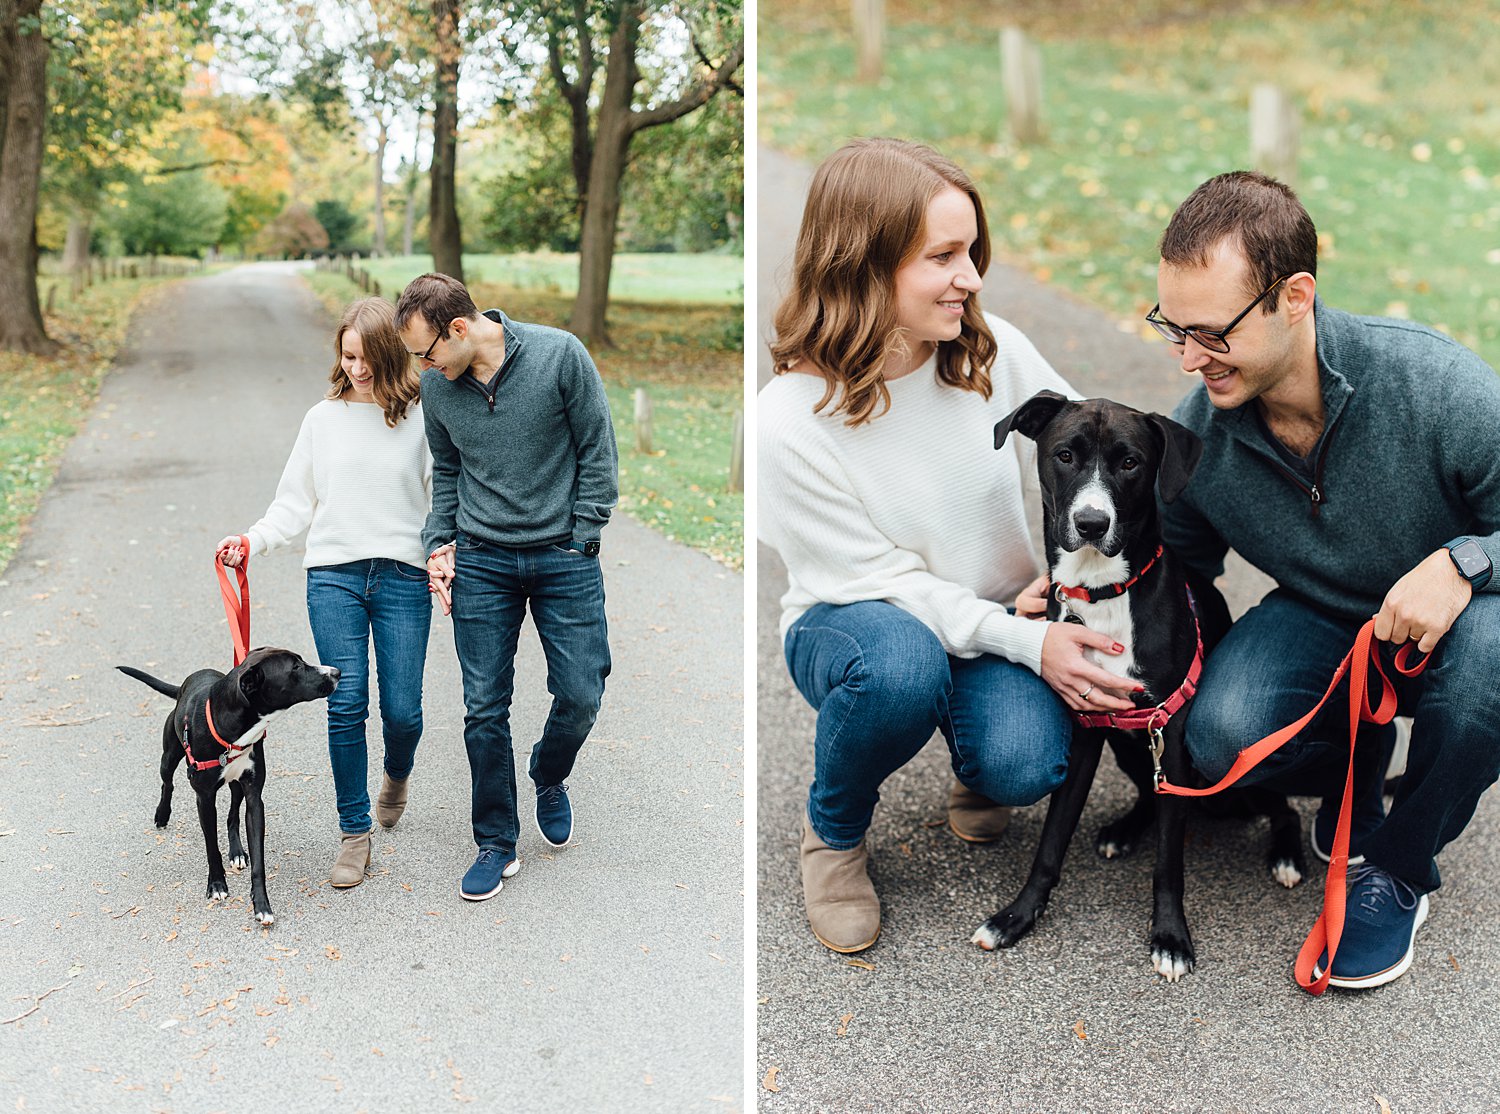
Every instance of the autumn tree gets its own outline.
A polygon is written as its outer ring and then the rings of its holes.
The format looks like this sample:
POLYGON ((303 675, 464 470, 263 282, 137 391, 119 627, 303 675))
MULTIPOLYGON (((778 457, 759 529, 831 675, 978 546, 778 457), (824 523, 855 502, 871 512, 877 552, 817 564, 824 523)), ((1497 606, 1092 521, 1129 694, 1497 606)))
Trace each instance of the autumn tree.
POLYGON ((5 214, 0 221, 0 349, 47 355, 58 347, 45 333, 36 286, 36 223, 46 112, 46 81, 49 44, 42 24, 40 0, 0 0, 0 214, 5 214))
POLYGON ((634 138, 646 129, 668 124, 696 110, 726 88, 738 91, 737 76, 743 60, 743 10, 736 0, 683 4, 653 0, 545 0, 510 5, 511 20, 517 29, 540 25, 545 36, 547 73, 568 106, 572 136, 570 162, 581 205, 579 285, 569 329, 593 344, 609 344, 606 320, 609 282, 618 231, 622 187, 634 138))

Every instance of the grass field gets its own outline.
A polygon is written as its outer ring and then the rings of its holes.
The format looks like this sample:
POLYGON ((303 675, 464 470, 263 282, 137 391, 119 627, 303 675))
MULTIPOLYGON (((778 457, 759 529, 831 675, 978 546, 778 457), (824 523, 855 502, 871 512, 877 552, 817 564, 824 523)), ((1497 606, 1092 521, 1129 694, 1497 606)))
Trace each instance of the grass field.
POLYGON ((940 24, 928 10, 901 0, 892 3, 883 80, 873 86, 856 83, 846 11, 801 0, 763 0, 760 10, 759 120, 765 141, 815 162, 852 135, 889 134, 929 141, 973 173, 985 198, 997 255, 1112 312, 1126 329, 1154 336, 1139 319, 1155 301, 1156 242, 1175 205, 1202 180, 1247 163, 1249 94, 1259 81, 1282 85, 1300 106, 1302 138, 1297 187, 1320 232, 1319 293, 1341 309, 1411 318, 1441 328, 1500 365, 1500 50, 1500 3, 1423 2, 1187 3, 1152 0, 1131 6, 1064 0, 996 5, 969 0, 943 5, 940 24), (1006 139, 997 32, 1003 20, 1022 24, 1038 43, 1043 61, 1044 143, 1022 149, 1006 139))
MULTIPOLYGON (((607 387, 620 455, 620 509, 669 537, 702 550, 732 568, 744 568, 744 494, 726 491, 734 413, 743 403, 742 312, 738 305, 673 305, 614 302, 609 313, 614 348, 592 352, 607 387), (653 453, 648 456, 635 450, 633 397, 636 388, 646 388, 653 401, 653 453)), ((481 308, 498 306, 514 319, 564 327, 573 299, 557 293, 470 281, 470 288, 481 308)), ((334 314, 361 291, 340 274, 312 272, 309 280, 334 314)))
MULTIPOLYGON (((653 253, 649 254, 616 254, 612 265, 610 289, 612 298, 632 302, 743 305, 743 259, 740 255, 653 253)), ((541 252, 509 255, 476 254, 464 256, 465 281, 469 285, 493 285, 513 290, 567 296, 577 294, 578 255, 541 252)), ((431 256, 421 255, 362 260, 359 265, 370 272, 386 292, 397 290, 414 277, 432 269, 431 256)))

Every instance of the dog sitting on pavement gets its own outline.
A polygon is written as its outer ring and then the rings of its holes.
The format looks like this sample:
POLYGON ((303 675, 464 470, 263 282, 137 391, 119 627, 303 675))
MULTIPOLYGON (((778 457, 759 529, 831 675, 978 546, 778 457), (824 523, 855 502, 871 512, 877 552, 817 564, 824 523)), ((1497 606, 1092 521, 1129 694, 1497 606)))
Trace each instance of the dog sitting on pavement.
MULTIPOLYGON (((1229 608, 1212 584, 1189 572, 1161 542, 1156 496, 1169 503, 1185 488, 1203 448, 1197 436, 1171 420, 1105 400, 1074 401, 1045 390, 1023 404, 994 428, 997 450, 1013 430, 1036 441, 1043 505, 1043 533, 1051 583, 1046 618, 1077 622, 1113 636, 1125 653, 1099 659, 1100 666, 1144 686, 1133 712, 1077 714, 1066 779, 1052 795, 1031 874, 1015 901, 980 925, 972 941, 987 950, 1011 946, 1029 932, 1045 908, 1080 817, 1106 740, 1140 795, 1132 810, 1100 830, 1096 849, 1107 859, 1127 854, 1154 817, 1158 828, 1150 946, 1153 968, 1170 982, 1194 970, 1195 954, 1183 906, 1185 803, 1176 796, 1158 796, 1156 786, 1164 777, 1180 785, 1200 785, 1183 741, 1187 710, 1205 653, 1229 630, 1229 608)), ((1278 882, 1291 887, 1303 877, 1300 820, 1284 796, 1252 787, 1216 797, 1216 805, 1269 816, 1271 823, 1270 871, 1278 882)))
POLYGON ((243 662, 228 673, 202 668, 176 686, 127 665, 116 668, 177 702, 163 725, 161 768, 162 794, 154 818, 157 828, 165 827, 170 819, 173 779, 178 764, 186 760, 188 781, 194 791, 208 858, 207 899, 214 900, 229 896, 224 866, 217 838, 216 794, 221 783, 229 782, 231 799, 227 822, 230 864, 238 869, 250 865, 254 918, 265 927, 275 922, 266 891, 262 789, 266 777, 263 744, 269 717, 297 704, 328 697, 341 676, 336 668, 311 665, 290 650, 263 647, 250 650, 243 662), (242 800, 245 806, 245 829, 249 855, 240 839, 239 813, 242 800))

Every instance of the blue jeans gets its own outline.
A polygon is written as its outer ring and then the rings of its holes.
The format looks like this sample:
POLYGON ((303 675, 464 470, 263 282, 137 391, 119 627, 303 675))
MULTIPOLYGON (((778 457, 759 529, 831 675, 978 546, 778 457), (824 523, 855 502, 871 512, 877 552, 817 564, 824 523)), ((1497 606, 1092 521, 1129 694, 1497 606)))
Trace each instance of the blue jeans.
POLYGON ((857 847, 870 823, 882 783, 921 750, 936 728, 947 739, 953 771, 961 782, 1001 805, 1028 805, 1051 793, 1065 778, 1072 726, 1060 698, 1027 667, 990 654, 971 659, 950 657, 927 625, 893 604, 874 601, 838 606, 820 603, 801 615, 787 632, 784 651, 793 682, 817 712, 814 773, 807 812, 813 830, 832 849, 857 847))
POLYGON ((559 784, 567 777, 596 718, 611 665, 607 634, 602 573, 599 559, 553 546, 519 549, 489 545, 461 535, 457 538, 452 596, 452 618, 466 706, 465 741, 471 770, 473 831, 476 845, 513 852, 519 831, 509 713, 514 687, 514 660, 519 634, 528 605, 547 660, 547 688, 554 699, 540 738, 532 748, 528 774, 537 786, 559 784))
POLYGON ((409 777, 422 731, 422 683, 432 611, 425 570, 383 557, 307 569, 307 600, 310 623, 321 663, 339 668, 342 678, 327 702, 328 738, 341 832, 360 833, 371 830, 365 729, 369 699, 369 645, 373 637, 384 745, 384 770, 395 778, 409 777))
MULTIPOLYGON (((1414 717, 1407 768, 1387 819, 1361 843, 1365 858, 1426 893, 1441 884, 1434 856, 1469 823, 1484 790, 1500 776, 1500 746, 1496 745, 1500 695, 1493 678, 1500 661, 1500 597, 1476 594, 1435 650, 1422 675, 1405 679, 1387 664, 1386 673, 1396 685, 1399 713, 1414 717)), ((1361 624, 1334 618, 1277 589, 1244 615, 1210 656, 1189 713, 1186 742, 1198 770, 1215 782, 1227 771, 1240 750, 1304 715, 1321 698, 1342 658, 1351 650, 1361 624)), ((1306 730, 1242 779, 1241 784, 1261 784, 1283 793, 1341 793, 1348 753, 1348 684, 1345 680, 1306 730)), ((1380 646, 1388 664, 1392 647, 1380 646)))

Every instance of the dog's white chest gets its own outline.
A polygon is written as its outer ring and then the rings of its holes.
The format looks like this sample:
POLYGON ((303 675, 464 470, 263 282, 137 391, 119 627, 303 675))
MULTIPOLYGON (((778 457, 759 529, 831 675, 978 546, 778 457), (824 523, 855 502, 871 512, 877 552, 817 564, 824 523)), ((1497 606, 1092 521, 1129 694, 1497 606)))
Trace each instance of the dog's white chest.
MULTIPOLYGON (((1121 595, 1111 599, 1091 602, 1065 597, 1062 602, 1064 617, 1070 612, 1076 615, 1089 629, 1108 636, 1126 649, 1120 654, 1103 653, 1092 649, 1085 651, 1085 657, 1107 671, 1123 678, 1136 679, 1133 651, 1133 623, 1128 596, 1121 595)), ((1124 582, 1130 574, 1124 558, 1120 556, 1107 558, 1091 547, 1084 547, 1074 552, 1061 554, 1051 574, 1055 583, 1095 588, 1124 582)))

